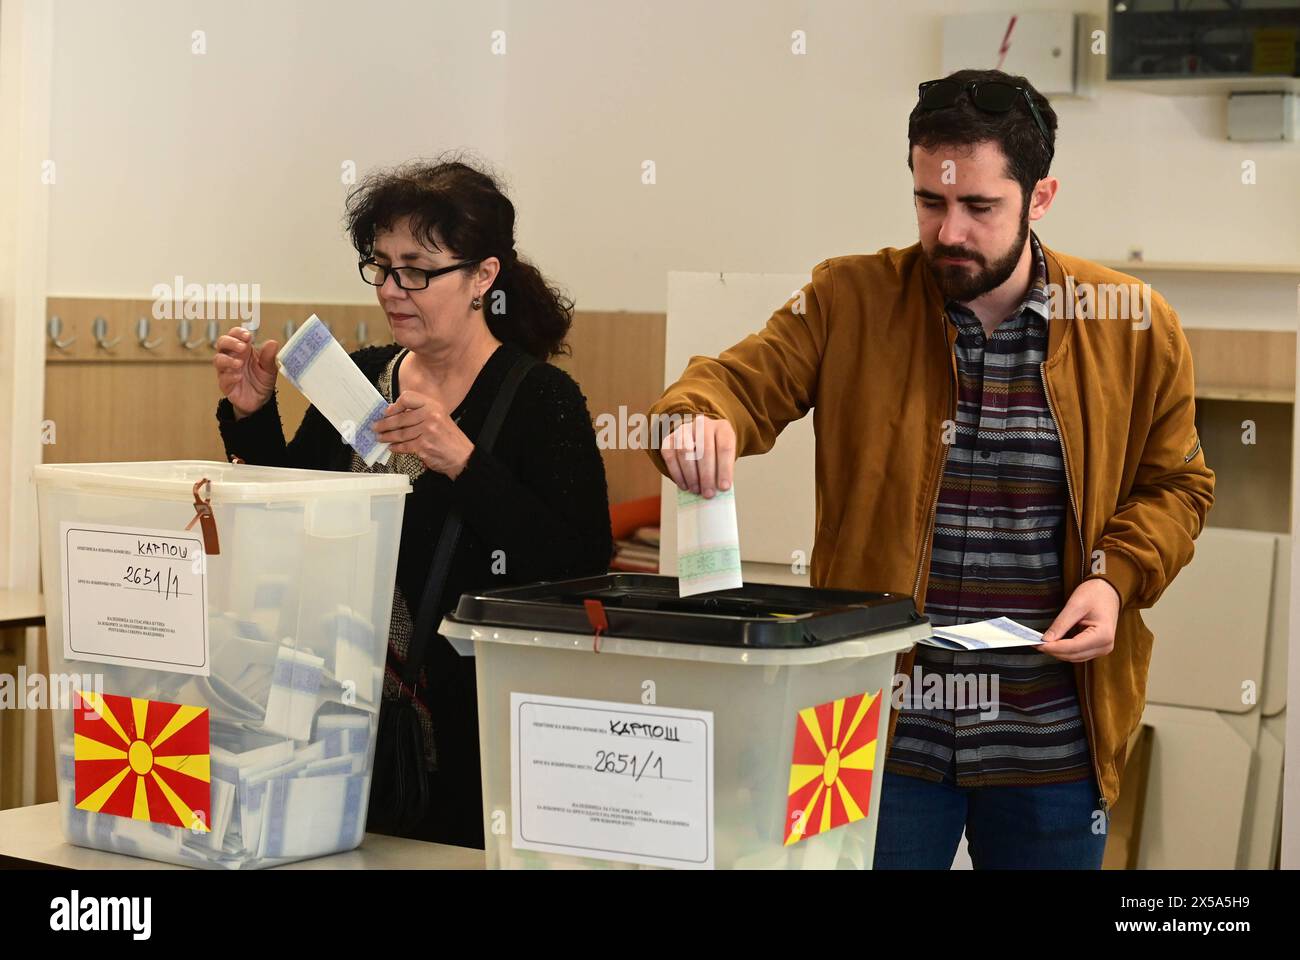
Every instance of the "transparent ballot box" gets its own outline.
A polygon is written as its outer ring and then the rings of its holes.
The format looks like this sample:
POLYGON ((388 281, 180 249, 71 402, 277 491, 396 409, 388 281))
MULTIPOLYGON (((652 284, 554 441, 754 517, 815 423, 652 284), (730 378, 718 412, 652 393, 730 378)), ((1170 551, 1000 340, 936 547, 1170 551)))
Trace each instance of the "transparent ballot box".
POLYGON ((59 801, 65 838, 74 844, 168 862, 214 868, 256 868, 351 849, 359 845, 364 831, 405 495, 411 486, 405 475, 355 474, 197 461, 42 465, 36 468, 59 801))
POLYGON ((674 577, 617 574, 464 595, 440 629, 461 654, 476 656, 487 862, 490 867, 869 868, 872 862, 895 657, 930 633, 909 596, 758 584, 681 599, 674 577))

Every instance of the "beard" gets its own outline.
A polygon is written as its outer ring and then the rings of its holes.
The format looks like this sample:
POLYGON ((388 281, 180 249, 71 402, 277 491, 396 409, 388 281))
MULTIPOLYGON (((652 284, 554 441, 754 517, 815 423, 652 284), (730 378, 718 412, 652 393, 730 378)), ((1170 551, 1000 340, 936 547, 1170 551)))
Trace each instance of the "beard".
POLYGON ((972 301, 1003 284, 1013 273, 1023 252, 1029 229, 1029 219, 1026 208, 1022 213, 1021 221, 1016 239, 1008 250, 990 263, 976 251, 964 248, 939 244, 925 254, 928 266, 944 298, 961 302, 972 301), (938 263, 940 257, 957 257, 970 259, 971 263, 964 265, 938 263))

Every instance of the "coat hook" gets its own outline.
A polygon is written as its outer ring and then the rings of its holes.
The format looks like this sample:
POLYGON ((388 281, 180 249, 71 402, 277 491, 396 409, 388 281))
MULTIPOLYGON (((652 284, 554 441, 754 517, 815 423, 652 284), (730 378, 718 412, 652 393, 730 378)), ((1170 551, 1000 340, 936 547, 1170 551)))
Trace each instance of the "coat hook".
POLYGON ((141 347, 147 350, 154 350, 163 343, 163 339, 159 338, 154 340, 149 340, 149 335, 151 326, 151 322, 149 317, 142 315, 137 319, 137 338, 141 347))
POLYGON ((221 335, 220 326, 219 322, 215 317, 207 322, 206 331, 206 339, 210 347, 215 351, 217 341, 221 335))
POLYGON ((102 316, 95 316, 92 326, 92 332, 99 347, 106 350, 111 350, 120 342, 121 338, 119 337, 109 341, 106 339, 108 331, 108 321, 102 316))
POLYGON ((357 323, 356 332, 356 338, 359 349, 369 345, 368 325, 366 321, 362 320, 357 323))
POLYGON ((202 337, 193 341, 188 340, 191 328, 190 319, 183 318, 178 321, 178 336, 184 349, 192 351, 203 345, 204 341, 202 337))
POLYGON ((65 350, 74 343, 76 339, 75 335, 65 340, 60 340, 60 335, 62 331, 62 323, 61 318, 57 315, 52 315, 47 325, 47 330, 51 341, 55 347, 61 350, 65 350))
POLYGON ((296 328, 294 322, 291 320, 286 320, 284 326, 284 335, 286 343, 293 335, 296 328))

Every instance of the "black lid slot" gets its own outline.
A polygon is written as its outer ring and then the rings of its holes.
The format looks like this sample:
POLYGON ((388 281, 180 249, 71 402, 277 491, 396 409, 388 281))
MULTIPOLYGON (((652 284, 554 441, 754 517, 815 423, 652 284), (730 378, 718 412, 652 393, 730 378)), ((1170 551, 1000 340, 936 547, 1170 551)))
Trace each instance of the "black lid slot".
POLYGON ((612 574, 603 576, 509 588, 462 596, 451 619, 465 623, 587 635, 592 630, 582 601, 597 599, 605 609, 610 623, 606 636, 708 645, 777 648, 798 648, 828 644, 923 622, 909 597, 896 594, 833 590, 750 583, 738 589, 680 598, 676 578, 641 574, 612 574))

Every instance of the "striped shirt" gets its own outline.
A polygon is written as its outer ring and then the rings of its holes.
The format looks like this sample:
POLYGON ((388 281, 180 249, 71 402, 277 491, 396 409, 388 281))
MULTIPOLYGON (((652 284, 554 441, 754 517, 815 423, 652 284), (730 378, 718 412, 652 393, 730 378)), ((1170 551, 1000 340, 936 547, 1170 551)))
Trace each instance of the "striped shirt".
MULTIPOLYGON (((948 319, 957 329, 958 402, 955 435, 948 451, 936 510, 925 613, 936 627, 1006 616, 1040 631, 1049 627, 1064 603, 1061 558, 1069 502, 1060 437, 1046 398, 1039 365, 1046 359, 1048 304, 1046 261, 1032 233, 1033 281, 1022 305, 987 337, 977 316, 955 300, 946 305, 948 319)), ((1029 648, 959 653, 921 644, 885 770, 965 787, 1075 782, 1092 775, 1072 665, 1029 648)))

